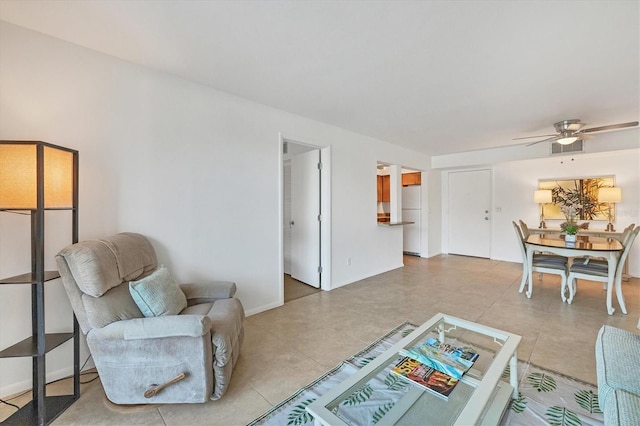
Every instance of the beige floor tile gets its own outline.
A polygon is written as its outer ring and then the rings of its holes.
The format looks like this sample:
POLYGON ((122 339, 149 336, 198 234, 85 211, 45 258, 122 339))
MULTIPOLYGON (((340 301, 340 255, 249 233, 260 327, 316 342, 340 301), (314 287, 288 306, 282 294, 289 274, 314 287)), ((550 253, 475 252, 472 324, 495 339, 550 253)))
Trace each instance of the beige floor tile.
MULTIPOLYGON (((606 324, 636 332, 640 310, 640 279, 634 278, 622 284, 629 315, 622 315, 614 295, 615 315, 608 315, 605 308, 605 294, 600 283, 580 281, 573 305, 561 302, 559 276, 534 274, 532 299, 518 292, 522 270, 522 264, 450 255, 444 255, 427 259, 405 256, 404 267, 327 292, 323 291, 287 302, 284 306, 251 316, 245 321, 245 341, 227 393, 221 400, 198 404, 174 404, 153 407, 139 412, 124 413, 110 409, 104 402, 104 393, 99 381, 83 387, 80 400, 60 416, 54 424, 210 424, 233 425, 247 423, 351 355, 404 321, 419 325, 439 311, 521 335, 523 339, 518 350, 519 359, 592 383, 596 382, 594 346, 598 330, 606 324)), ((489 347, 493 342, 466 334, 461 337, 489 347)), ((4 419, 13 410, 0 406, 0 419, 4 419)), ((30 395, 15 400, 21 405, 30 400, 30 395)))

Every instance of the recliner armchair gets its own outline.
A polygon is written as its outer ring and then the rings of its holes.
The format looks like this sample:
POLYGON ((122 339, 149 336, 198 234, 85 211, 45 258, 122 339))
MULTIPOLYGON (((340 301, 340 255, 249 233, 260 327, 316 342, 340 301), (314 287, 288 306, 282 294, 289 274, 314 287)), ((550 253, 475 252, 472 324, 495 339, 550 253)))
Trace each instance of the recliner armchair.
POLYGON ((85 335, 107 397, 111 401, 118 404, 171 403, 196 403, 219 399, 227 389, 244 337, 244 310, 239 300, 233 297, 236 291, 235 283, 228 282, 216 282, 201 284, 181 284, 179 287, 187 298, 187 306, 176 315, 145 316, 130 293, 129 282, 148 277, 158 269, 156 253, 148 239, 136 233, 121 233, 102 240, 89 240, 74 244, 60 251, 56 258, 62 280, 81 329, 85 335), (157 392, 151 392, 163 384, 168 385, 157 392))

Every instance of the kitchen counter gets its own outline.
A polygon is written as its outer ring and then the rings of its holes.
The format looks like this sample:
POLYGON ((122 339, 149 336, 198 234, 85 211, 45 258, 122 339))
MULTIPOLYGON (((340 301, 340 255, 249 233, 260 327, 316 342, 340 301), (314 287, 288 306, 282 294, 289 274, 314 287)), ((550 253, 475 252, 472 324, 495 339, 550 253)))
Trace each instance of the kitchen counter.
POLYGON ((380 222, 379 220, 378 225, 381 226, 388 226, 386 227, 395 226, 399 226, 413 224, 416 222, 407 221, 397 222, 380 222))

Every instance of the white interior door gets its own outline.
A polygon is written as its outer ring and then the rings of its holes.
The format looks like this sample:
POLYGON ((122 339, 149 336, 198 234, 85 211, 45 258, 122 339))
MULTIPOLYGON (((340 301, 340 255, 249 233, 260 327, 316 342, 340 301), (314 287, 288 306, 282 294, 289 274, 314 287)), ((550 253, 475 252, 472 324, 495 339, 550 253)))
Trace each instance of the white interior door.
POLYGON ((320 149, 311 151, 293 156, 291 162, 291 277, 317 288, 320 288, 320 222, 319 218, 320 212, 320 171, 318 167, 320 160, 320 149))
POLYGON ((491 170, 474 170, 476 171, 449 172, 448 187, 448 227, 449 253, 488 258, 490 257, 491 217, 490 213, 491 209, 491 170))

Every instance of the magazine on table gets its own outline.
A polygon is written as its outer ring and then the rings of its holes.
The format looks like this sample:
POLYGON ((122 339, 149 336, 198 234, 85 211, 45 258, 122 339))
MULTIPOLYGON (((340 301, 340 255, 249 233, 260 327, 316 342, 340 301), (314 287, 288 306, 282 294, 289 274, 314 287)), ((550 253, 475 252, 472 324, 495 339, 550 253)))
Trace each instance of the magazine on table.
POLYGON ((410 357, 429 367, 433 368, 454 378, 460 379, 464 373, 470 369, 478 355, 474 351, 475 357, 471 355, 472 351, 465 351, 447 344, 441 344, 437 339, 431 338, 426 341, 408 350, 404 349, 400 350, 400 355, 410 357), (446 350, 439 349, 442 345, 446 350), (464 359, 466 358, 471 358, 474 360, 464 359))
POLYGON ((402 357, 399 361, 390 371, 417 385, 435 395, 446 400, 458 382, 458 380, 435 369, 427 366, 412 358, 408 357, 402 357))
POLYGON ((473 363, 479 358, 479 354, 469 348, 463 347, 459 347, 451 345, 447 343, 441 343, 438 339, 434 338, 430 338, 424 343, 434 347, 443 352, 451 354, 458 357, 469 361, 473 363))

